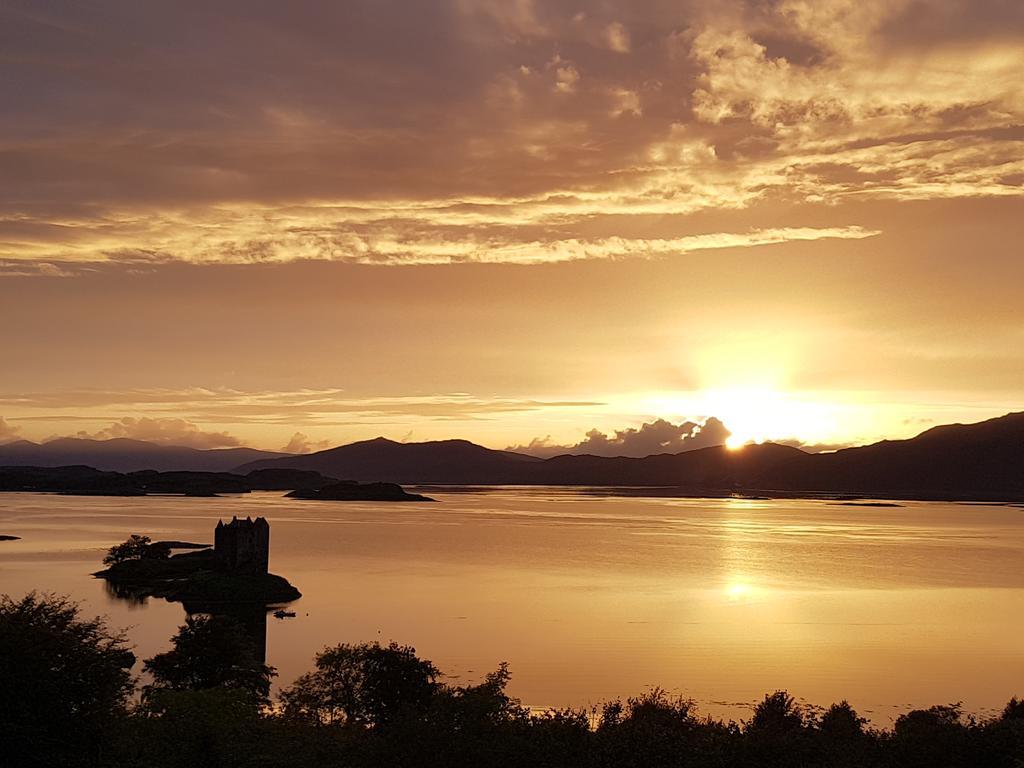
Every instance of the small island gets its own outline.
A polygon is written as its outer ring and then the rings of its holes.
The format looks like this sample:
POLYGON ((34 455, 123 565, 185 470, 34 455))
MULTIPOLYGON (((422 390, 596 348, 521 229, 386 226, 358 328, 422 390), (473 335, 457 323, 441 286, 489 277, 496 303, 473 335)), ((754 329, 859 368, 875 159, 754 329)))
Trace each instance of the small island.
POLYGON ((297 489, 285 495, 286 497, 308 500, 354 501, 435 502, 432 498, 418 494, 408 493, 398 484, 382 482, 362 483, 349 481, 336 483, 317 488, 297 489))
POLYGON ((843 501, 839 502, 832 502, 831 505, 864 507, 883 508, 896 508, 904 506, 904 505, 892 502, 870 501, 843 501))
POLYGON ((268 572, 269 554, 269 524, 264 517, 232 519, 230 523, 217 522, 214 547, 186 542, 153 542, 146 536, 133 535, 124 543, 111 548, 104 560, 109 567, 93 575, 106 580, 116 595, 129 599, 158 597, 182 603, 188 612, 213 612, 234 606, 281 606, 301 597, 301 593, 283 577, 268 572), (175 548, 188 551, 171 554, 175 548))
POLYGON ((21 537, 10 535, 0 535, 0 541, 9 541, 20 540, 21 537))

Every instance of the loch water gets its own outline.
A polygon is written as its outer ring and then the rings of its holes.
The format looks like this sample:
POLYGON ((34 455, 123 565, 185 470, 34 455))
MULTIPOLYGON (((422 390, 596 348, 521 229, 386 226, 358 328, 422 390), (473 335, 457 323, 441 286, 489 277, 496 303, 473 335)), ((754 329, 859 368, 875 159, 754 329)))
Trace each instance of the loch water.
POLYGON ((30 590, 67 594, 128 632, 140 659, 162 651, 184 617, 182 606, 152 598, 137 604, 116 598, 94 577, 105 549, 132 534, 209 543, 217 519, 264 515, 271 523, 271 570, 286 577, 303 592, 292 619, 266 619, 267 662, 278 669, 280 686, 311 668, 314 653, 328 644, 377 640, 411 644, 456 683, 474 682, 506 660, 512 671, 511 693, 531 707, 588 707, 657 687, 694 699, 702 713, 742 720, 765 693, 784 688, 807 703, 823 705, 845 698, 880 727, 910 708, 962 701, 966 710, 985 717, 1024 689, 1024 507, 901 501, 899 506, 852 506, 817 500, 628 498, 585 489, 499 488, 486 490, 430 489, 434 504, 297 501, 270 492, 219 498, 111 498, 24 494, 0 494, 0 534, 21 536, 19 541, 0 542, 0 592, 16 597, 30 590))

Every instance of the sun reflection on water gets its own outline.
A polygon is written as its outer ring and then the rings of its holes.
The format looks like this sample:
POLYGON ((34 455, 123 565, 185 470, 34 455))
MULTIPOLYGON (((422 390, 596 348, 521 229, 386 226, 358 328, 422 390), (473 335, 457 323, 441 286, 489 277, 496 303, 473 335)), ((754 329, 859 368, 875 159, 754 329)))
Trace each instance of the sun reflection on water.
POLYGON ((736 602, 748 599, 755 594, 755 588, 747 582, 738 580, 734 580, 729 582, 726 586, 724 591, 729 600, 736 602))

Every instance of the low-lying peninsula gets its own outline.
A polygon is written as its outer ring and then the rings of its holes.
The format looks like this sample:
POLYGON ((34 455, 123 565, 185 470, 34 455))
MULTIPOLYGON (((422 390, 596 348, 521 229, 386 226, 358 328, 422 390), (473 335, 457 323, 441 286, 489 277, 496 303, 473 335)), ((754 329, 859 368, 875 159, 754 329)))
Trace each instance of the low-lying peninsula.
POLYGON ((224 472, 167 472, 145 471, 126 473, 100 471, 87 466, 49 467, 0 467, 0 492, 41 492, 67 495, 112 496, 180 495, 192 497, 210 497, 225 494, 243 494, 255 491, 289 491, 288 497, 302 499, 387 501, 435 501, 425 496, 405 492, 401 486, 392 483, 341 481, 315 471, 285 468, 256 469, 244 475, 224 472))
POLYGON ((349 481, 332 484, 318 489, 297 489, 285 495, 291 498, 314 500, 361 501, 432 502, 436 500, 426 496, 407 492, 398 484, 381 482, 371 483, 358 483, 349 481))
POLYGON ((316 471, 271 468, 255 470, 243 475, 224 472, 195 472, 183 471, 159 472, 150 470, 126 473, 99 470, 86 466, 44 467, 11 466, 0 468, 0 492, 43 492, 70 495, 124 496, 141 496, 161 494, 207 497, 223 494, 242 494, 254 491, 291 491, 299 489, 316 489, 339 482, 334 478, 325 476, 316 471))

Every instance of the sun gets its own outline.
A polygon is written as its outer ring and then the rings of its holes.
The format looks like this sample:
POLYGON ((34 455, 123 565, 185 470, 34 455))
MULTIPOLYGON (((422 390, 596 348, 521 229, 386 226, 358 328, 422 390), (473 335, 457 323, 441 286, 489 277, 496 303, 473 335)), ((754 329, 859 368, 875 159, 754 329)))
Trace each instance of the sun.
POLYGON ((724 445, 733 451, 752 443, 793 441, 789 444, 829 444, 847 440, 853 429, 863 426, 865 415, 855 401, 842 400, 831 393, 787 389, 778 377, 752 372, 746 376, 737 376, 734 383, 725 382, 689 391, 663 391, 648 393, 631 403, 631 410, 652 414, 658 414, 664 418, 690 420, 700 423, 711 416, 719 419, 731 433, 724 445))
POLYGON ((762 387, 746 387, 741 386, 710 390, 703 394, 705 412, 713 414, 723 421, 732 433, 725 446, 733 450, 752 442, 762 442, 773 437, 781 437, 780 431, 794 434, 793 427, 783 414, 789 410, 786 396, 778 390, 762 387))
POLYGON ((751 443, 797 438, 805 440, 818 439, 827 435, 835 427, 835 415, 827 405, 810 401, 773 387, 740 385, 710 389, 700 393, 698 400, 700 411, 718 417, 732 433, 726 443, 727 448, 734 450, 751 443))

